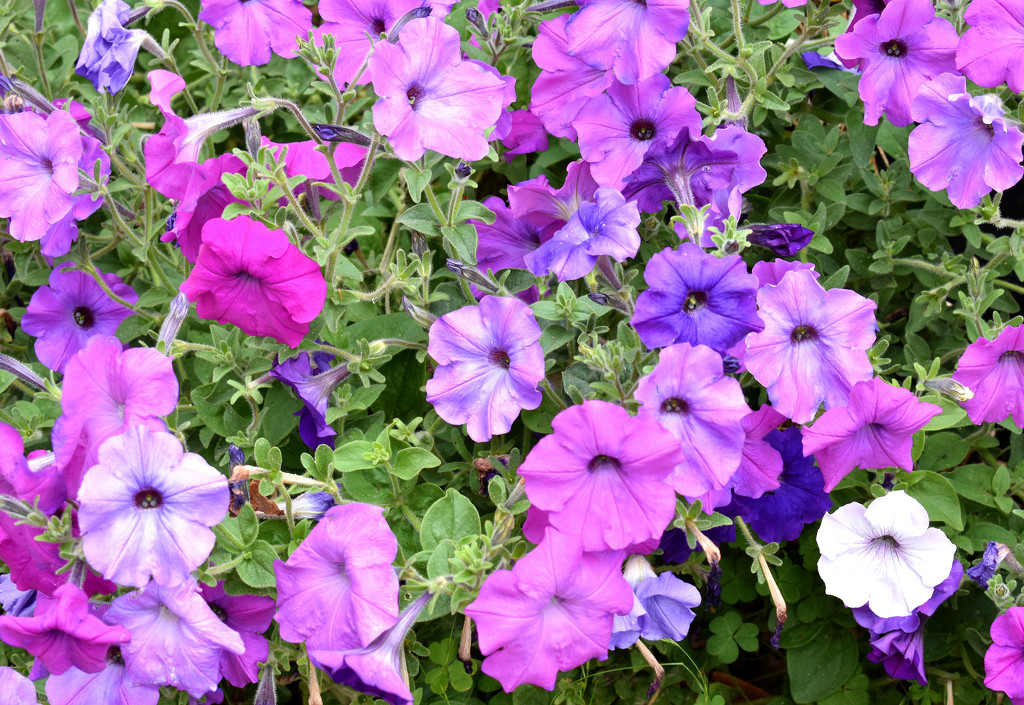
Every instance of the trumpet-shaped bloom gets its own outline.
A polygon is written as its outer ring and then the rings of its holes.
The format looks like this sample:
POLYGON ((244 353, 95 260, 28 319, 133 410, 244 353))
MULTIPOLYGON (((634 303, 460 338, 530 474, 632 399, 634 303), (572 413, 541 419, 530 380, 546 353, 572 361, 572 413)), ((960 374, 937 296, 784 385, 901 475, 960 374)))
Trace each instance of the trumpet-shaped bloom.
POLYGON ((121 585, 143 587, 152 578, 161 585, 178 585, 190 579, 190 573, 209 557, 216 537, 210 528, 226 516, 229 496, 226 477, 208 465, 200 455, 185 452, 175 435, 164 432, 151 432, 144 427, 132 427, 122 434, 108 439, 99 448, 98 463, 87 472, 78 495, 80 503, 79 521, 83 535, 83 547, 88 562, 105 576, 121 585))
POLYGON ((104 669, 107 649, 112 645, 127 642, 130 636, 127 630, 118 626, 109 626, 90 613, 88 596, 77 585, 65 584, 56 590, 54 599, 41 598, 35 613, 32 617, 0 616, 0 638, 5 644, 27 650, 51 673, 63 673, 73 667, 86 672, 94 673, 104 669))
POLYGON ((90 15, 87 22, 87 31, 82 50, 75 68, 75 73, 88 79, 97 91, 115 94, 124 88, 133 73, 135 62, 141 46, 148 36, 144 30, 129 30, 123 26, 130 20, 131 7, 122 0, 104 0, 90 15))
POLYGON ((876 125, 883 111, 892 125, 903 126, 912 123, 911 103, 925 81, 944 72, 956 72, 955 54, 960 37, 949 20, 936 16, 932 0, 891 0, 878 16, 872 15, 858 22, 852 32, 838 36, 835 43, 837 55, 848 61, 860 61, 861 76, 858 93, 865 104, 865 124, 876 125))
POLYGON ((592 658, 605 659, 609 648, 614 614, 628 614, 634 604, 634 594, 620 572, 621 554, 617 552, 584 553, 578 537, 565 535, 549 528, 540 544, 516 563, 512 570, 498 570, 487 577, 476 600, 464 611, 477 625, 479 646, 485 657, 481 670, 499 681, 507 693, 524 683, 531 683, 550 690, 554 688, 558 673, 577 667, 592 658))
POLYGON ((1000 422, 1012 417, 1015 424, 1024 425, 1024 326, 1004 328, 994 340, 980 338, 968 346, 958 363, 953 379, 971 390, 974 396, 963 404, 973 423, 1000 422))
POLYGON ((151 581, 145 588, 117 597, 105 616, 106 621, 128 627, 132 640, 121 648, 129 680, 134 685, 169 685, 184 691, 197 698, 214 691, 221 679, 220 663, 223 651, 241 654, 245 651, 244 643, 238 633, 223 623, 202 598, 195 580, 171 588, 151 581))
POLYGON ((349 371, 344 364, 334 368, 330 366, 334 356, 321 352, 311 354, 304 352, 295 357, 277 365, 270 371, 270 375, 290 386, 304 403, 303 408, 293 414, 300 417, 299 428, 301 438, 306 445, 314 449, 321 444, 327 444, 333 448, 336 431, 325 421, 331 394, 334 388, 349 376, 349 371))
POLYGON ((110 648, 107 653, 105 668, 97 673, 86 673, 76 668, 72 668, 60 675, 51 674, 46 683, 45 690, 50 705, 157 705, 160 693, 157 687, 134 684, 129 680, 120 648, 115 646, 110 648))
POLYGON ((38 705, 35 687, 30 680, 10 667, 0 667, 0 705, 38 705))
POLYGON ((202 229, 208 221, 221 217, 228 204, 242 202, 233 196, 221 177, 225 174, 241 174, 245 172, 245 164, 233 154, 226 154, 204 162, 203 168, 207 178, 203 180, 202 185, 193 198, 179 202, 171 218, 168 219, 167 230, 160 239, 165 242, 174 242, 180 247, 183 255, 189 262, 196 264, 202 240, 202 229))
POLYGON ((506 104, 504 82, 484 66, 462 59, 458 31, 433 17, 411 20, 401 31, 398 44, 378 43, 369 63, 374 89, 380 98, 373 107, 374 125, 389 141, 397 156, 407 162, 420 158, 428 149, 453 157, 471 161, 483 158, 489 151, 485 131, 496 124, 506 104))
MULTIPOLYGON (((132 311, 109 297, 90 275, 81 271, 69 271, 74 263, 63 263, 51 272, 48 286, 40 287, 32 296, 22 322, 22 328, 27 334, 36 337, 35 352, 40 361, 54 371, 63 372, 66 364, 75 353, 84 348, 90 337, 96 335, 113 336, 122 322, 131 315, 132 311)), ((138 302, 138 294, 115 274, 101 274, 103 280, 114 294, 132 304, 138 302)))
POLYGON ((850 472, 857 467, 864 469, 879 469, 898 467, 910 472, 914 467, 911 455, 913 435, 927 424, 931 418, 943 412, 940 406, 922 402, 911 391, 890 385, 877 377, 854 385, 851 391, 848 406, 829 409, 812 426, 802 428, 804 455, 814 454, 825 478, 825 490, 830 492, 850 472))
POLYGON ((697 498, 711 491, 725 488, 740 464, 746 434, 743 428, 743 420, 750 412, 738 381, 724 375, 721 356, 706 346, 681 344, 662 350, 658 364, 651 373, 640 380, 634 395, 641 405, 639 417, 653 418, 680 440, 683 454, 670 479, 675 491, 689 498, 697 498))
POLYGON ((528 269, 539 277, 550 271, 556 275, 559 281, 575 280, 584 277, 592 271, 599 256, 605 255, 620 262, 636 255, 640 245, 640 237, 637 229, 641 220, 635 201, 626 202, 621 193, 613 188, 603 187, 597 190, 594 202, 581 203, 576 213, 572 215, 564 227, 557 231, 552 238, 524 257, 528 269))
POLYGON ((397 554, 397 541, 384 518, 382 508, 364 504, 353 503, 332 508, 285 562, 276 562, 274 567, 278 592, 276 620, 279 625, 282 639, 294 643, 305 642, 310 650, 342 650, 363 648, 398 619, 398 578, 392 564, 397 554))
POLYGON ((53 513, 63 504, 66 497, 66 488, 58 467, 53 463, 37 468, 31 467, 24 455, 24 442, 19 432, 10 426, 0 422, 0 494, 5 494, 32 503, 37 501, 39 509, 45 513, 53 513))
POLYGON ((230 60, 240 66, 262 65, 267 64, 274 54, 287 58, 295 57, 297 48, 296 37, 306 38, 312 27, 312 12, 298 0, 202 0, 202 9, 197 18, 213 26, 215 46, 230 60))
POLYGON ((778 285, 763 287, 757 296, 760 317, 766 326, 762 332, 750 334, 746 340, 745 365, 758 381, 767 387, 773 407, 797 423, 804 423, 813 419, 822 401, 829 408, 846 405, 853 384, 872 378, 873 370, 866 351, 875 341, 875 303, 850 290, 841 289, 825 290, 806 269, 788 272, 778 285))
POLYGON ((197 313, 200 317, 235 324, 247 334, 269 336, 293 348, 297 347, 309 330, 309 324, 320 314, 326 299, 326 285, 319 265, 291 243, 285 231, 270 229, 245 215, 230 221, 215 219, 206 223, 196 265, 181 287, 182 293, 197 304, 197 313))
POLYGON ((993 621, 990 633, 993 642, 985 654, 985 685, 992 690, 1004 692, 1015 702, 1024 697, 1024 607, 1013 606, 993 621))
POLYGON ((623 571, 623 576, 633 589, 635 596, 634 609, 627 615, 614 617, 611 647, 617 649, 630 647, 639 638, 655 641, 666 639, 677 641, 684 639, 695 616, 693 608, 699 605, 701 600, 700 593, 694 586, 684 582, 668 571, 657 576, 645 558, 636 554, 629 558, 623 571))
POLYGON ((746 270, 746 266, 738 254, 720 258, 707 253, 694 243, 685 242, 676 250, 666 249, 650 257, 643 275, 650 287, 638 297, 632 323, 644 344, 651 349, 681 343, 705 345, 722 354, 748 334, 763 329, 756 307, 757 279, 746 270))
POLYGON ((275 608, 274 600, 266 596, 250 595, 226 595, 222 582, 214 587, 201 584, 201 594, 211 609, 224 624, 238 633, 246 650, 241 655, 229 650, 223 650, 221 656, 221 672, 226 680, 236 687, 243 687, 258 680, 258 664, 266 662, 269 654, 269 644, 263 634, 271 625, 275 608))
POLYGON ((964 14, 964 19, 970 26, 960 39, 956 52, 956 68, 978 85, 993 88, 1005 82, 1013 93, 1021 93, 1024 89, 1024 55, 1019 51, 1024 42, 1024 8, 1011 0, 977 0, 970 4, 964 14))
POLYGON ((879 618, 908 616, 931 597, 936 586, 948 577, 956 546, 938 529, 929 527, 928 514, 922 505, 903 491, 894 491, 873 501, 868 507, 855 503, 845 505, 823 518, 816 538, 822 554, 817 566, 828 594, 838 597, 849 607, 867 606, 879 618))
POLYGON ((508 187, 509 205, 514 218, 526 221, 530 225, 542 228, 556 225, 560 227, 570 220, 583 203, 593 200, 599 186, 592 176, 589 163, 580 160, 568 164, 565 182, 561 188, 556 190, 551 187, 543 174, 533 179, 508 187))
POLYGON ((619 82, 631 85, 661 72, 673 62, 677 52, 676 45, 686 34, 689 25, 688 0, 651 0, 641 3, 624 0, 593 0, 582 5, 580 10, 572 16, 566 28, 569 51, 593 67, 602 70, 612 70, 619 82))
POLYGON ((515 216, 500 197, 490 197, 482 203, 495 213, 495 222, 491 225, 476 220, 468 221, 475 226, 478 236, 477 259, 477 267, 483 272, 514 268, 519 269, 526 269, 525 256, 534 251, 544 242, 550 240, 556 229, 550 226, 543 228, 515 216))
POLYGON ((908 146, 911 170, 921 183, 933 191, 946 189, 951 202, 959 208, 972 208, 978 205, 982 197, 992 191, 1005 191, 1024 177, 1024 169, 1021 165, 1024 132, 1005 121, 1002 103, 996 95, 985 95, 976 98, 967 93, 965 77, 945 73, 924 84, 912 102, 912 117, 920 123, 910 135, 908 146))
POLYGON ((525 481, 525 491, 534 506, 547 512, 547 521, 560 532, 581 535, 583 551, 621 550, 657 540, 671 520, 675 505, 675 496, 669 483, 669 475, 682 458, 678 440, 654 419, 630 416, 626 410, 609 402, 590 400, 562 411, 552 421, 554 433, 541 439, 526 457, 518 472, 525 481))
POLYGON ((484 297, 477 306, 468 306, 441 316, 431 327, 428 348, 429 354, 439 365, 426 385, 427 398, 442 419, 456 425, 466 423, 469 436, 477 442, 487 441, 495 435, 507 434, 521 409, 537 409, 543 398, 537 386, 544 377, 543 352, 539 342, 541 330, 528 306, 517 299, 509 297, 484 297))

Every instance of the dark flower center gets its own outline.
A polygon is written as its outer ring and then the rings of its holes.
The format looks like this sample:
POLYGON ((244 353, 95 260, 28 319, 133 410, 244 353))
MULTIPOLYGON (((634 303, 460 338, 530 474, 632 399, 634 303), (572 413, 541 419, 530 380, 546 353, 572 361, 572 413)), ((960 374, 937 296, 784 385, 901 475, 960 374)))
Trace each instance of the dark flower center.
POLYGON ((47 171, 52 175, 54 170, 52 161, 48 158, 42 158, 40 165, 47 171))
POLYGON ((692 313, 702 308, 706 305, 708 298, 707 293, 702 291, 693 291, 687 295, 683 302, 683 311, 687 313, 692 313))
POLYGON ((510 369, 510 358, 506 351, 502 350, 493 350, 488 354, 488 359, 491 364, 506 369, 510 369))
POLYGON ((649 141, 655 136, 656 132, 655 125, 649 120, 641 118, 633 122, 630 126, 629 130, 631 135, 635 140, 642 141, 649 141))
POLYGON ((124 660, 119 646, 114 645, 108 648, 105 659, 108 664, 124 665, 124 660))
POLYGON ((906 44, 901 39, 894 39, 882 44, 881 47, 887 56, 898 58, 906 55, 908 48, 906 44))
POLYGON ((426 93, 426 89, 421 85, 417 83, 413 83, 407 90, 407 97, 409 104, 415 108, 416 104, 426 93))
POLYGON ((75 322, 79 327, 86 328, 90 328, 94 323, 94 317, 91 311, 87 307, 79 306, 73 310, 73 317, 75 322))
POLYGON ((813 341, 818 339, 818 332, 813 327, 806 325, 799 325, 792 330, 791 337, 792 342, 797 343, 801 343, 807 341, 813 341))
POLYGON ((1001 354, 998 360, 1000 362, 1011 361, 1020 364, 1024 363, 1024 352, 1014 350, 1010 350, 1001 354))
POLYGON ((225 610, 220 606, 215 604, 208 604, 211 610, 223 623, 227 623, 227 614, 225 610))
POLYGON ((874 539, 873 544, 876 546, 882 546, 889 549, 894 549, 899 548, 899 543, 892 535, 884 535, 874 539))
POLYGON ((243 270, 236 273, 234 276, 235 280, 240 280, 246 282, 258 282, 259 280, 248 272, 243 270))
POLYGON ((159 491, 150 488, 139 491, 134 497, 134 504, 136 508, 143 509, 152 509, 159 508, 163 503, 163 499, 162 495, 159 491))
POLYGON ((684 400, 677 397, 672 397, 663 401, 660 407, 660 411, 663 413, 675 413, 684 414, 689 412, 689 404, 684 400))
POLYGON ((373 18, 371 21, 371 35, 378 36, 386 32, 386 26, 384 20, 381 18, 373 18))
POLYGON ((618 459, 601 454, 594 457, 588 464, 588 471, 595 472, 606 469, 610 470, 619 471, 621 470, 621 464, 618 459))

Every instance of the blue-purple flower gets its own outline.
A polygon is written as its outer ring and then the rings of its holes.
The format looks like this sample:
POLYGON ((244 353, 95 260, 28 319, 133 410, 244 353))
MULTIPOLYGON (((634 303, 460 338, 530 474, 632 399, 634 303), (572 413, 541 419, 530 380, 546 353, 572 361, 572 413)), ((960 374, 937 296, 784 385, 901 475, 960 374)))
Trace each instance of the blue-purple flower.
POLYGON ((90 15, 87 22, 87 31, 82 50, 75 68, 75 73, 88 79, 97 91, 115 94, 125 86, 132 75, 136 59, 143 42, 152 38, 143 30, 130 30, 123 26, 129 22, 132 9, 122 0, 103 0, 90 15))
POLYGON ((685 638, 695 617, 693 609, 701 603, 700 593, 694 586, 684 582, 668 571, 657 575, 643 556, 635 555, 629 558, 623 570, 623 576, 633 589, 635 596, 634 609, 627 615, 615 615, 610 648, 627 648, 641 638, 653 641, 664 639, 679 641, 685 638))
POLYGON ((299 428, 300 436, 305 444, 314 450, 321 444, 326 444, 333 448, 336 431, 327 423, 326 418, 330 397, 334 388, 348 377, 350 373, 346 365, 331 368, 332 355, 322 352, 303 352, 296 357, 278 364, 270 371, 270 375, 291 387, 304 404, 303 408, 293 414, 300 417, 299 428))

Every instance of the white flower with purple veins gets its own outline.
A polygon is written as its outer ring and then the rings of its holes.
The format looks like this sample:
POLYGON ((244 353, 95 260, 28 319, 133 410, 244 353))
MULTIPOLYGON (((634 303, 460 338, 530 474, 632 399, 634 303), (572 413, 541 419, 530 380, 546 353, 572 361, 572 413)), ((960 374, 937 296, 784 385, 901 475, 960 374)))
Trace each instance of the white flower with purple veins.
POLYGON ((877 616, 883 618, 907 616, 930 599, 936 586, 948 577, 955 546, 939 529, 929 527, 929 518, 923 506, 903 491, 895 491, 872 502, 868 507, 855 503, 845 505, 823 518, 817 536, 821 556, 817 568, 826 586, 826 592, 843 600, 848 608, 867 606, 877 616))

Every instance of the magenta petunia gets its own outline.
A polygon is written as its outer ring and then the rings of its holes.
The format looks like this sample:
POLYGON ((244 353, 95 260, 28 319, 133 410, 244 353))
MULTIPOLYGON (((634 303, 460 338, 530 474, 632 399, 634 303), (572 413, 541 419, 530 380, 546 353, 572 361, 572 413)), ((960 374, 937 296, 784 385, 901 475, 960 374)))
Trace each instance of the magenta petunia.
POLYGON ((533 505, 546 512, 549 523, 560 532, 581 535, 583 549, 587 551, 624 550, 659 538, 674 515, 675 495, 670 485, 672 469, 683 459, 677 438, 654 419, 630 416, 626 410, 609 402, 590 400, 562 411, 552 421, 553 433, 541 439, 528 454, 518 471, 525 481, 525 491, 533 505))
POLYGON ((766 403, 743 418, 742 425, 746 434, 740 464, 729 485, 737 495, 753 498, 760 498, 766 492, 777 489, 780 485, 779 477, 783 471, 783 460, 779 451, 764 439, 786 421, 786 417, 774 410, 766 403))
POLYGON ((1013 93, 1021 93, 1024 89, 1024 54, 1020 51, 1024 43, 1024 7, 1013 0, 972 0, 964 13, 964 21, 970 26, 961 38, 956 50, 956 68, 979 86, 994 88, 1005 82, 1013 93))
POLYGON ((299 0, 202 0, 202 8, 197 18, 211 25, 214 29, 214 41, 218 49, 231 61, 242 66, 263 65, 268 63, 274 54, 286 58, 296 57, 297 37, 307 38, 312 26, 312 12, 299 0))
MULTIPOLYGON (((24 443, 19 431, 0 421, 0 494, 5 494, 37 505, 43 513, 54 513, 66 500, 66 490, 62 476, 56 464, 52 462, 40 467, 26 459, 24 452, 24 443)), ((54 456, 50 455, 49 460, 55 460, 54 456)))
POLYGON ((221 673, 226 680, 236 687, 243 687, 258 680, 258 665, 267 661, 269 654, 269 643, 263 635, 272 623, 275 607, 274 599, 258 595, 227 595, 222 582, 213 587, 205 584, 200 586, 202 597, 224 624, 238 633, 245 647, 244 653, 238 654, 229 650, 223 650, 221 656, 221 673))
MULTIPOLYGON (((86 345, 89 339, 94 335, 113 336, 120 324, 131 315, 132 311, 109 297, 92 276, 82 271, 71 270, 74 264, 66 261, 51 272, 48 286, 42 286, 33 294, 22 320, 22 328, 27 334, 37 338, 34 348, 39 361, 54 371, 63 372, 68 360, 86 345)), ((113 293, 133 305, 138 301, 138 294, 115 274, 104 274, 99 274, 113 293)))
POLYGON ((876 377, 856 384, 852 387, 847 406, 829 409, 810 427, 802 428, 804 456, 814 455, 825 479, 825 490, 831 492, 847 474, 857 467, 864 469, 881 469, 897 467, 910 472, 913 468, 911 453, 914 433, 920 430, 936 415, 942 413, 941 407, 920 401, 913 393, 900 387, 895 387, 876 377))
POLYGON ((568 671, 593 658, 606 659, 611 638, 613 615, 630 613, 634 600, 633 591, 620 572, 622 554, 618 552, 587 553, 582 550, 579 539, 548 529, 544 539, 536 548, 517 562, 512 570, 500 570, 487 577, 476 600, 465 608, 465 614, 477 624, 479 649, 485 656, 481 670, 499 681, 506 692, 511 692, 521 684, 531 683, 550 690, 554 688, 559 671, 568 671))
POLYGON ((956 71, 955 54, 960 37, 949 20, 936 16, 932 0, 892 0, 878 16, 872 15, 857 23, 852 32, 838 36, 835 43, 837 55, 848 61, 860 61, 861 78, 858 92, 865 105, 865 124, 876 125, 883 111, 891 124, 902 126, 912 123, 911 102, 925 81, 942 73, 956 71))
POLYGON ((511 162, 516 155, 547 151, 549 145, 548 134, 539 118, 529 110, 522 109, 510 112, 511 124, 508 134, 500 138, 503 146, 507 149, 504 155, 507 162, 511 162))
POLYGON ((1005 327, 994 340, 980 338, 969 345, 959 360, 953 379, 973 391, 973 397, 963 404, 972 422, 978 424, 985 422, 1000 422, 1012 417, 1017 426, 1024 426, 1024 326, 1005 327))
POLYGON ((202 240, 202 229, 208 221, 221 217, 229 204, 243 202, 234 197, 222 179, 224 174, 244 174, 246 169, 244 162, 233 154, 226 154, 204 162, 203 169, 206 177, 193 197, 179 202, 167 224, 167 230, 161 238, 162 242, 174 242, 181 250, 184 257, 192 264, 196 263, 202 240))
POLYGON ((491 226, 481 221, 473 220, 469 221, 475 228, 478 236, 477 257, 477 266, 482 272, 514 268, 519 269, 526 269, 525 257, 551 238, 558 228, 555 224, 545 227, 540 227, 521 218, 517 218, 501 198, 491 196, 482 203, 495 214, 495 221, 491 226))
POLYGON ((364 504, 352 503, 331 508, 286 562, 276 562, 274 568, 278 591, 276 620, 282 639, 294 643, 306 642, 308 649, 341 650, 363 648, 398 619, 398 576, 392 564, 397 554, 397 541, 383 516, 383 508, 364 504))
POLYGON ((1000 192, 1007 190, 1024 177, 1022 146, 1024 142, 1024 133, 1005 118, 1002 102, 994 95, 973 96, 967 91, 966 78, 945 72, 923 85, 912 104, 912 117, 920 124, 910 133, 908 149, 911 171, 923 185, 934 191, 946 189, 951 202, 959 208, 973 208, 979 204, 983 196, 994 190, 1000 192))
POLYGON ((538 228, 547 228, 553 225, 561 227, 577 212, 582 204, 593 199, 599 186, 591 174, 589 163, 578 159, 567 166, 566 178, 561 188, 554 189, 543 174, 535 178, 508 187, 509 206, 514 217, 538 228))
POLYGON ((456 30, 433 17, 411 20, 401 31, 398 44, 378 43, 369 63, 374 89, 380 98, 373 106, 373 122, 378 131, 386 136, 399 159, 410 161, 420 158, 429 149, 452 157, 473 161, 483 158, 489 150, 485 131, 496 124, 505 106, 505 83, 482 66, 462 59, 460 38, 456 30))
POLYGON ((180 289, 189 299, 197 302, 197 313, 200 317, 235 324, 247 334, 269 336, 293 348, 297 347, 309 330, 309 324, 320 314, 326 299, 326 284, 318 264, 295 246, 284 231, 268 229, 265 225, 246 216, 241 216, 233 220, 213 219, 203 227, 203 239, 196 265, 180 289))
POLYGON ((1015 704, 1024 698, 1024 607, 1013 606, 993 621, 990 631, 992 642, 985 655, 985 685, 992 690, 1004 692, 1015 704))
POLYGON ((764 331, 747 335, 744 363, 757 381, 766 386, 773 407, 796 423, 805 423, 813 419, 822 401, 829 408, 846 405, 853 384, 873 377, 873 369, 866 350, 875 342, 875 303, 851 290, 841 289, 825 290, 807 269, 788 272, 778 285, 762 287, 757 296, 760 317, 765 325, 764 331))
POLYGON ((184 452, 180 441, 171 433, 151 432, 144 427, 132 427, 122 434, 106 440, 99 448, 97 464, 87 471, 78 494, 80 504, 79 521, 83 537, 83 548, 88 562, 106 577, 121 585, 143 587, 151 578, 162 585, 178 585, 191 578, 190 573, 207 559, 216 540, 211 528, 226 516, 229 501, 228 480, 197 454, 184 452))

